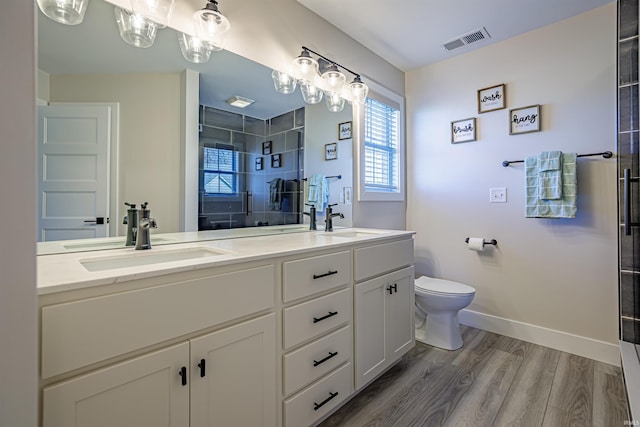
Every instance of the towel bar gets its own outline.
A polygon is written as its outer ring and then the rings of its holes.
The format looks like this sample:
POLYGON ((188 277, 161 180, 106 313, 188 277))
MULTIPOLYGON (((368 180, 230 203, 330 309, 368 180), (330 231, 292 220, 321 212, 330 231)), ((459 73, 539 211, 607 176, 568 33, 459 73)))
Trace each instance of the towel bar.
MULTIPOLYGON (((606 151, 604 152, 597 153, 583 154, 578 154, 577 157, 582 157, 597 156, 601 155, 602 157, 607 159, 612 157, 613 153, 610 151, 606 151)), ((523 163, 524 161, 525 160, 506 161, 506 160, 502 162, 502 166, 507 168, 510 164, 515 163, 523 163)))
MULTIPOLYGON (((335 176, 326 176, 327 179, 331 178, 335 178, 339 180, 343 177, 341 175, 337 175, 335 176)), ((309 179, 307 178, 303 178, 304 181, 306 181, 309 179)))

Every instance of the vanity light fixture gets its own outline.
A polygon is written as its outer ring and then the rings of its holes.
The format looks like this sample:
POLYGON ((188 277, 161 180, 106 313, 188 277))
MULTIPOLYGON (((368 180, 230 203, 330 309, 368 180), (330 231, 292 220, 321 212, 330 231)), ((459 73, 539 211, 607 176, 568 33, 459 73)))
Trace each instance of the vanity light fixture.
POLYGON ((158 25, 158 28, 163 28, 167 26, 175 5, 175 0, 131 0, 132 9, 135 13, 144 17, 154 22, 158 25))
POLYGON ((87 8, 88 0, 36 0, 39 8, 45 16, 59 23, 67 25, 76 25, 82 22, 87 8))
POLYGON ((226 37, 230 29, 230 21, 218 10, 218 2, 215 0, 209 0, 204 8, 194 13, 193 18, 197 37, 204 42, 208 44, 208 49, 218 51, 223 49, 226 37))
POLYGON ((179 33, 178 39, 181 51, 185 59, 193 63, 205 63, 209 61, 211 52, 208 48, 206 43, 204 43, 196 37, 183 33, 179 33))
POLYGON ((158 24, 139 15, 133 12, 128 11, 115 6, 114 11, 115 17, 119 30, 121 38, 127 43, 135 47, 143 48, 147 48, 153 45, 158 29, 158 24))
POLYGON ((229 104, 229 105, 240 108, 244 108, 254 103, 256 101, 255 100, 236 95, 234 95, 225 102, 229 104))
POLYGON ((301 54, 293 60, 293 68, 291 75, 273 70, 272 75, 275 89, 281 93, 292 93, 295 89, 295 82, 285 86, 284 81, 297 80, 300 86, 304 101, 310 104, 315 104, 322 100, 323 95, 330 111, 335 112, 343 111, 345 100, 351 103, 364 104, 368 91, 368 87, 362 80, 360 75, 332 60, 308 48, 303 46, 301 54), (353 81, 346 86, 346 75, 339 70, 343 69, 354 76, 353 81), (313 58, 311 54, 316 55, 320 60, 313 58))

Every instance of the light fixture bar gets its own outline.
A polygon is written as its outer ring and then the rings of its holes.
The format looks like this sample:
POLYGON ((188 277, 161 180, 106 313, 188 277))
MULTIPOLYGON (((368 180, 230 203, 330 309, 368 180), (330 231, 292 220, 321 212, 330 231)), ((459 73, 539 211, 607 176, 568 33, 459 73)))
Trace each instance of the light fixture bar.
POLYGON ((337 66, 357 77, 361 77, 360 74, 359 74, 340 64, 308 48, 304 46, 302 46, 303 51, 308 51, 314 54, 328 62, 337 66))

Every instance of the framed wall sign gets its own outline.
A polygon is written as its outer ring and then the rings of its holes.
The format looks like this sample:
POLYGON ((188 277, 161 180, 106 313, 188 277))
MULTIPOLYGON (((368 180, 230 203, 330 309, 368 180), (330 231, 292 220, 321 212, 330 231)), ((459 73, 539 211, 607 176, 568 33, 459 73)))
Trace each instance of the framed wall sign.
POLYGON ((255 169, 256 171, 263 170, 263 158, 261 157, 259 157, 255 159, 255 169))
POLYGON ((271 155, 271 167, 274 168, 279 168, 282 166, 281 161, 281 154, 275 154, 271 155))
POLYGON ((262 143, 262 154, 265 155, 270 155, 272 151, 272 141, 266 141, 262 143))
POLYGON ((337 159, 337 143, 333 143, 325 144, 325 160, 333 160, 337 159))
POLYGON ((478 90, 477 92, 478 100, 478 114, 506 108, 505 93, 505 84, 498 85, 478 90))
POLYGON ((338 127, 339 140, 349 139, 352 138, 352 123, 353 122, 349 121, 348 122, 344 122, 339 124, 338 127))
POLYGON ((451 122, 451 143, 455 143, 472 141, 476 141, 476 118, 469 118, 451 122))
POLYGON ((509 132, 510 135, 520 134, 533 132, 537 132, 541 130, 540 109, 540 105, 533 105, 516 109, 510 109, 509 114, 510 125, 509 132))

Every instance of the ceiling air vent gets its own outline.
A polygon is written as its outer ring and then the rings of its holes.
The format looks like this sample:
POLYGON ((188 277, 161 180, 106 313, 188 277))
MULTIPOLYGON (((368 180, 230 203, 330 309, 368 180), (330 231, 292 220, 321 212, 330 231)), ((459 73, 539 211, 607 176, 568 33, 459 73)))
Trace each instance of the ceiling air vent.
POLYGON ((476 42, 486 39, 491 37, 487 31, 484 27, 473 31, 460 36, 442 44, 443 49, 450 51, 457 48, 476 42))

